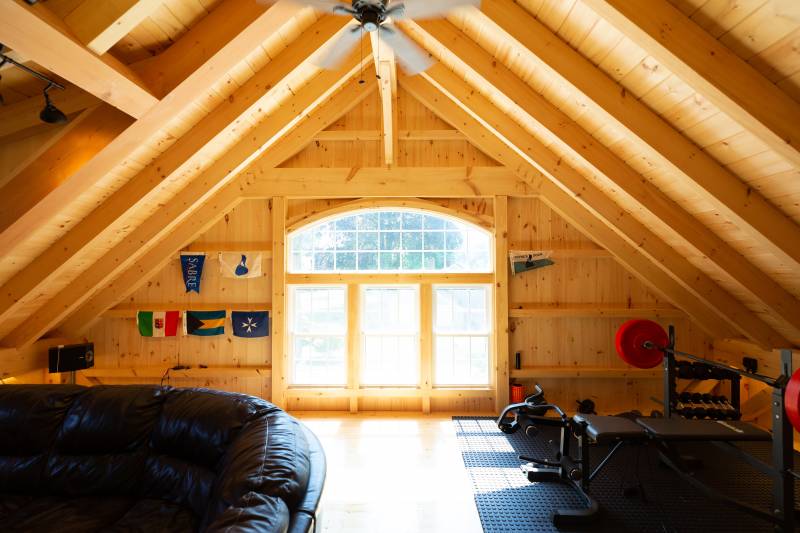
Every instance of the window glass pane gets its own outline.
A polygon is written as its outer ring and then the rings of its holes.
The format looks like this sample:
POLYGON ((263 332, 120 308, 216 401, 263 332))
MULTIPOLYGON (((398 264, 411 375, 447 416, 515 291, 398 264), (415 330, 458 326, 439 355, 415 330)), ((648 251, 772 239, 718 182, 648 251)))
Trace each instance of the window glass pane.
POLYGON ((362 359, 361 384, 366 385, 416 385, 419 381, 419 301, 417 286, 363 286, 362 291, 362 359))
POLYGON ((291 286, 290 291, 290 341, 292 368, 291 379, 293 384, 302 385, 322 385, 337 386, 346 384, 346 356, 345 352, 347 324, 346 301, 346 287, 307 287, 291 286))
POLYGON ((491 238, 487 232, 463 222, 435 214, 426 214, 400 209, 386 209, 347 215, 313 225, 292 233, 289 240, 289 269, 293 272, 321 272, 344 271, 374 272, 389 271, 413 271, 490 272, 492 267, 491 238), (379 254, 348 256, 332 255, 328 252, 374 252, 379 254), (311 256, 305 257, 305 252, 314 252, 311 256))
POLYGON ((489 286, 439 286, 434 288, 434 368, 435 372, 434 383, 441 386, 472 385, 489 385, 489 347, 491 327, 488 309, 489 299, 489 286))

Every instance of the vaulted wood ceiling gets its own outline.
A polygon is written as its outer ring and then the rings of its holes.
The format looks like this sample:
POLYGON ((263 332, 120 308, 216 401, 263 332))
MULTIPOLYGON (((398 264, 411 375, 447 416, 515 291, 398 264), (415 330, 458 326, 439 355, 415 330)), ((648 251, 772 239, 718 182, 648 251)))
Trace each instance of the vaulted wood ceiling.
MULTIPOLYGON (((63 127, 39 123, 42 83, 7 65, 0 70, 0 164, 0 346, 23 347, 52 331, 73 336, 130 293, 192 239, 244 198, 320 194, 348 197, 368 196, 537 195, 717 338, 745 337, 765 347, 800 345, 800 6, 796 0, 650 0, 645 10, 639 0, 483 0, 481 7, 453 11, 446 20, 402 21, 397 25, 437 61, 420 76, 405 75, 388 50, 349 57, 337 71, 319 70, 314 59, 349 21, 282 0, 270 6, 247 0, 46 0, 32 6, 21 0, 5 0, 0 3, 0 38, 8 55, 65 83, 65 91, 52 91, 54 103, 72 119, 63 127), (298 171, 286 162, 321 138, 328 142, 381 141, 381 168, 298 171), (408 164, 400 143, 413 139, 434 142, 468 141, 504 168, 419 168, 408 164), (443 120, 441 131, 403 130, 396 99, 412 98, 443 120), (379 101, 380 131, 327 128, 373 97, 379 101), (316 178, 325 189, 308 192, 316 178)), ((379 45, 365 38, 367 52, 379 45)))

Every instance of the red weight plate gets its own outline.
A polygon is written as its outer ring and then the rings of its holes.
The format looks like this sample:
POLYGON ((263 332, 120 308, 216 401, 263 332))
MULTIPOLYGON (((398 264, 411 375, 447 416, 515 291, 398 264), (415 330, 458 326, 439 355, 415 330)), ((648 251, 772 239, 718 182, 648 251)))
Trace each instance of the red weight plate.
POLYGON ((785 389, 785 408, 786 414, 795 430, 800 431, 800 369, 797 369, 792 375, 785 389))
POLYGON ((661 363, 663 356, 662 348, 666 347, 669 341, 667 332, 657 323, 649 320, 635 319, 626 322, 618 329, 615 340, 616 348, 619 355, 626 363, 638 368, 653 368, 661 363), (653 348, 646 348, 645 343, 649 341, 653 344, 653 348))

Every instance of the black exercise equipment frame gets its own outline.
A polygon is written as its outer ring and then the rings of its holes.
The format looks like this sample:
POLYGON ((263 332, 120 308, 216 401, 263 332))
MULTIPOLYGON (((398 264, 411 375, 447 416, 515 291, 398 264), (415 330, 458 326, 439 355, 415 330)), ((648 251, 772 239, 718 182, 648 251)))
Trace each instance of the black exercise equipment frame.
POLYGON ((556 528, 584 525, 594 519, 600 510, 599 504, 589 493, 589 484, 620 448, 624 444, 643 444, 656 445, 664 463, 708 497, 728 503, 752 515, 773 523, 780 531, 793 532, 796 522, 794 478, 800 479, 800 474, 794 472, 793 428, 785 412, 785 389, 792 373, 792 350, 781 350, 781 374, 777 379, 753 373, 676 350, 674 326, 669 326, 669 346, 658 348, 664 352, 664 414, 666 418, 674 417, 672 402, 675 389, 676 355, 716 367, 732 374, 732 403, 738 410, 740 406, 739 383, 742 376, 760 381, 772 387, 771 411, 772 429, 772 464, 765 463, 729 442, 711 442, 723 450, 733 453, 750 465, 773 478, 773 508, 771 513, 714 490, 695 477, 681 455, 666 441, 646 436, 642 438, 622 438, 616 441, 606 455, 592 471, 589 458, 589 439, 586 433, 587 423, 570 418, 556 404, 528 404, 529 399, 543 397, 543 390, 536 384, 536 393, 526 398, 526 402, 506 406, 496 421, 504 433, 513 433, 527 423, 526 434, 530 434, 528 427, 539 425, 560 428, 560 443, 556 461, 520 456, 520 460, 530 462, 521 466, 530 481, 563 481, 573 485, 588 507, 580 509, 557 509, 552 516, 556 528), (573 436, 577 441, 577 457, 572 457, 570 441, 573 436), (504 420, 509 411, 514 413, 513 426, 504 420), (558 418, 544 416, 550 409, 559 414, 558 418), (530 413, 531 407, 536 409, 535 415, 530 413))

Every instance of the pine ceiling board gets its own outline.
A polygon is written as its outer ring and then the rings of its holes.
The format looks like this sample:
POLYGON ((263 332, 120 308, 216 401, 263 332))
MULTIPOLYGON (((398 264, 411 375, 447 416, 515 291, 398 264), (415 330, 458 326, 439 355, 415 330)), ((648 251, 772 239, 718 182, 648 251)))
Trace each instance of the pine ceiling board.
POLYGON ((604 60, 608 53, 616 47, 623 38, 622 34, 608 22, 604 19, 599 19, 581 44, 577 47, 578 51, 594 64, 597 65, 604 60))
POLYGON ((576 2, 559 29, 559 35, 574 48, 579 48, 589 34, 600 19, 593 11, 580 2, 576 2))
MULTIPOLYGON (((683 133, 688 129, 702 121, 720 113, 719 109, 699 93, 695 93, 661 114, 662 118, 666 120, 677 130, 683 133)), ((704 144, 702 139, 693 139, 697 144, 702 146, 704 144)))
POLYGON ((693 13, 690 18, 709 33, 718 38, 756 11, 770 0, 709 0, 693 13))
POLYGON ((767 151, 767 147, 763 142, 755 138, 748 132, 743 130, 731 136, 703 148, 710 154, 721 163, 726 166, 763 152, 767 151))
POLYGON ((796 73, 800 72, 800 28, 798 28, 766 49, 752 57, 747 61, 752 65, 766 77, 775 83, 777 83, 791 76, 796 73))
POLYGON ((657 113, 662 113, 676 104, 695 94, 695 91, 674 74, 671 75, 640 98, 640 100, 657 113))
POLYGON ((770 0, 719 37, 720 41, 742 58, 746 60, 770 46, 796 29, 800 24, 800 4, 793 0, 770 0))
POLYGON ((564 23, 572 8, 577 0, 545 0, 539 10, 535 15, 537 19, 549 27, 553 31, 557 33, 564 23))
POLYGON ((657 86, 673 74, 651 56, 646 56, 629 72, 619 82, 635 96, 640 99, 643 95, 648 93, 657 86))
MULTIPOLYGON (((744 131, 743 127, 724 114, 719 113, 701 121, 687 129, 686 133, 689 137, 696 138, 702 138, 705 143, 704 148, 723 141, 739 134, 744 131)), ((767 147, 761 142, 761 146, 767 147)))
POLYGON ((598 67, 608 74, 612 78, 618 82, 648 55, 643 50, 629 38, 623 38, 619 42, 599 64, 598 67))
POLYGON ((683 12, 687 16, 689 16, 697 10, 701 6, 709 0, 669 0, 672 4, 683 12))
POLYGON ((778 86, 786 93, 796 100, 800 102, 800 71, 787 78, 779 82, 778 81, 778 86))

